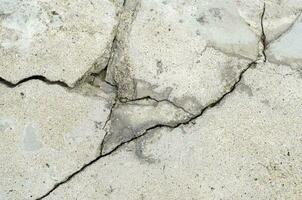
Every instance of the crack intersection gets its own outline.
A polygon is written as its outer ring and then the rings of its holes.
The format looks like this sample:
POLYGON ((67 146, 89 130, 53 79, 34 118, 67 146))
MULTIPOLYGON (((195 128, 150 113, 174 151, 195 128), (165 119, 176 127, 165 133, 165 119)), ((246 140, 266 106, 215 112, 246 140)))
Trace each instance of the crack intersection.
MULTIPOLYGON (((247 70, 257 65, 258 60, 253 61, 247 65, 245 69, 242 70, 237 79, 230 88, 217 99, 200 110, 197 114, 193 114, 188 111, 182 107, 176 104, 168 99, 163 99, 159 100, 150 96, 146 96, 131 100, 132 99, 122 98, 119 99, 118 94, 118 84, 113 84, 107 81, 106 81, 106 77, 107 71, 111 64, 113 57, 115 53, 115 43, 117 42, 117 38, 118 30, 115 34, 112 41, 108 59, 106 66, 101 70, 97 73, 92 73, 88 75, 94 77, 92 78, 100 77, 105 73, 105 78, 101 78, 104 82, 116 88, 116 96, 112 104, 107 118, 102 128, 105 132, 105 135, 102 140, 99 149, 100 152, 98 156, 84 165, 61 181, 55 184, 48 192, 41 196, 35 199, 37 200, 41 200, 48 196, 58 188, 73 179, 77 175, 83 171, 88 167, 92 165, 102 158, 109 156, 121 148, 125 145, 134 141, 146 135, 151 131, 163 128, 173 129, 193 123, 197 119, 203 116, 204 113, 209 110, 220 104, 226 97, 236 90, 237 86, 238 86, 247 70), (174 125, 160 124, 160 123, 150 127, 144 130, 141 134, 134 137, 117 145, 110 151, 104 154, 103 155, 103 150, 105 139, 109 132, 106 128, 107 125, 111 119, 113 111, 118 103, 122 103, 122 104, 134 102, 141 100, 152 100, 158 102, 167 102, 189 114, 191 116, 183 121, 178 122, 174 125)), ((68 89, 73 89, 73 87, 68 86, 65 82, 61 81, 52 81, 43 76, 36 75, 21 80, 15 84, 8 81, 0 77, 0 83, 6 85, 7 87, 14 88, 21 84, 31 80, 39 80, 51 85, 58 85, 68 89)), ((261 16, 261 26, 262 32, 260 40, 263 46, 262 52, 263 58, 263 62, 267 61, 266 54, 267 42, 263 24, 265 12, 265 3, 263 9, 261 16)), ((123 7, 127 6, 126 5, 126 0, 123 0, 123 7)), ((116 30, 117 30, 120 23, 119 20, 116 30)))
MULTIPOLYGON (((45 194, 42 196, 36 199, 37 200, 41 200, 49 195, 55 190, 62 185, 68 182, 69 181, 78 174, 85 170, 88 166, 92 165, 99 160, 104 157, 106 157, 110 155, 125 145, 134 141, 148 134, 150 131, 155 130, 161 128, 165 128, 174 129, 179 127, 183 125, 187 125, 194 122, 197 118, 202 117, 205 112, 221 103, 225 98, 235 90, 242 79, 245 72, 249 69, 257 64, 256 61, 253 61, 241 72, 237 80, 228 91, 215 101, 209 104, 205 107, 196 115, 182 122, 180 122, 174 125, 158 124, 148 128, 141 134, 132 138, 131 139, 121 143, 114 148, 112 150, 105 154, 102 153, 103 150, 104 140, 107 134, 107 131, 106 133, 101 144, 100 149, 100 155, 96 157, 96 158, 82 166, 82 167, 67 177, 67 178, 60 182, 54 185, 54 187, 45 194)), ((112 112, 117 102, 117 100, 116 100, 111 108, 109 115, 105 124, 103 127, 104 128, 109 121, 112 114, 112 112)), ((147 97, 143 97, 147 99, 149 98, 147 97)), ((136 100, 132 100, 130 101, 134 101, 136 100)))

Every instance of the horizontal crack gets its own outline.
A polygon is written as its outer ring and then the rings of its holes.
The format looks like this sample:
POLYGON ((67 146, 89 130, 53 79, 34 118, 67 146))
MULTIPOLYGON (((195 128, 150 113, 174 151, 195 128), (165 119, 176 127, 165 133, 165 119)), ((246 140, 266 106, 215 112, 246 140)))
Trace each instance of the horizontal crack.
MULTIPOLYGON (((123 142, 118 145, 113 149, 107 153, 106 154, 102 154, 103 140, 101 146, 101 151, 100 155, 96 157, 96 158, 82 166, 82 167, 67 177, 67 178, 60 182, 54 185, 52 189, 42 196, 36 199, 36 200, 40 200, 46 197, 59 187, 69 181, 78 174, 85 170, 88 167, 96 162, 102 158, 110 155, 126 144, 136 140, 137 139, 142 137, 147 134, 148 134, 149 131, 160 128, 167 128, 174 129, 181 126, 182 125, 187 125, 193 121, 200 117, 208 110, 214 107, 220 103, 224 98, 234 91, 240 82, 245 72, 252 67, 256 65, 256 61, 253 61, 241 72, 239 76, 237 81, 233 84, 231 88, 219 98, 217 100, 203 108, 199 113, 199 114, 195 115, 187 120, 180 122, 175 125, 172 125, 158 124, 148 128, 141 134, 130 139, 130 140, 123 142)), ((106 124, 107 124, 110 119, 110 115, 112 114, 112 111, 115 106, 117 101, 115 101, 115 102, 111 108, 111 110, 107 119, 106 124)), ((130 100, 133 101, 135 100, 130 100)))
POLYGON ((163 127, 170 128, 174 129, 182 125, 187 125, 191 122, 202 116, 204 113, 206 111, 211 108, 215 107, 217 105, 229 94, 233 92, 236 88, 238 84, 241 80, 244 73, 251 67, 255 65, 256 65, 256 61, 254 61, 247 66, 240 74, 237 81, 235 82, 229 90, 229 91, 223 94, 222 96, 212 103, 209 104, 205 107, 196 115, 182 122, 177 123, 177 124, 172 126, 168 125, 159 124, 154 126, 147 129, 146 130, 145 132, 147 132, 154 129, 163 127))
POLYGON ((72 87, 68 86, 65 82, 57 80, 55 81, 50 80, 45 77, 41 75, 35 75, 28 77, 21 80, 16 83, 13 83, 4 79, 5 78, 0 77, 0 84, 6 85, 6 86, 10 88, 14 88, 18 86, 23 83, 33 80, 39 80, 46 83, 46 84, 53 85, 57 85, 61 86, 65 88, 72 89, 72 87))
MULTIPOLYGON (((114 49, 114 45, 116 42, 117 34, 117 30, 112 40, 109 45, 108 45, 110 49, 109 51, 109 55, 106 59, 105 67, 102 69, 97 73, 90 72, 94 70, 95 70, 97 63, 97 60, 89 70, 85 72, 85 73, 80 79, 76 81, 73 87, 70 86, 66 83, 64 81, 58 80, 53 81, 42 75, 34 75, 24 78, 16 83, 11 82, 1 77, 0 78, 0 84, 2 84, 10 88, 14 88, 22 84, 23 83, 34 80, 39 80, 49 85, 58 85, 65 88, 69 89, 73 89, 78 87, 79 86, 83 83, 88 82, 90 81, 86 78, 90 76, 94 79, 98 76, 99 76, 103 73, 107 73, 108 66, 111 62, 114 49)), ((110 83, 104 78, 102 81, 111 86, 116 88, 117 86, 110 83)), ((90 83, 92 86, 93 84, 90 83)))

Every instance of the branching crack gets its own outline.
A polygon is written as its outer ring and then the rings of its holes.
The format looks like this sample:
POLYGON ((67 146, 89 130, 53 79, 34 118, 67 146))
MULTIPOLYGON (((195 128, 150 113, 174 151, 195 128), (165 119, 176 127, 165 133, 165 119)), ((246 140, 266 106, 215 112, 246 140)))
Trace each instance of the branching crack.
MULTIPOLYGON (((42 196, 36 199, 36 200, 40 200, 46 197, 59 187, 69 181, 78 174, 85 170, 85 169, 99 160, 104 157, 106 157, 110 155, 119 149, 126 144, 127 144, 140 138, 146 135, 151 131, 160 128, 165 128, 174 129, 179 127, 183 125, 187 125, 203 115, 206 111, 216 106, 230 94, 236 89, 242 78, 245 72, 252 67, 256 65, 256 61, 253 61, 241 72, 237 80, 228 91, 215 101, 209 104, 205 107, 201 109, 199 113, 184 121, 178 123, 174 125, 158 124, 148 128, 141 134, 130 139, 130 140, 123 142, 118 145, 113 149, 107 153, 106 154, 102 154, 102 150, 104 141, 103 139, 101 146, 101 151, 100 155, 88 163, 84 165, 79 169, 67 177, 67 178, 60 182, 54 185, 54 187, 45 194, 42 196)), ((103 128, 104 128, 109 121, 113 110, 117 102, 116 100, 115 102, 111 108, 109 115, 105 124, 103 128)), ((144 97, 147 98, 149 97, 144 97)), ((130 100, 133 101, 135 100, 130 100)))
MULTIPOLYGON (((246 68, 242 70, 237 79, 231 87, 224 94, 214 101, 201 109, 198 114, 193 114, 187 111, 183 108, 177 105, 171 101, 166 99, 158 100, 150 96, 147 96, 132 100, 126 99, 120 99, 116 96, 111 106, 109 114, 103 128, 106 132, 104 137, 100 145, 100 154, 95 158, 89 162, 85 164, 79 169, 74 172, 68 176, 63 180, 55 184, 47 193, 40 197, 35 200, 41 200, 48 196, 58 188, 72 179, 77 175, 83 171, 88 167, 92 165, 102 158, 108 156, 112 154, 125 145, 134 141, 146 135, 151 131, 156 129, 163 128, 173 129, 193 123, 196 119, 202 116, 205 112, 218 105, 230 94, 235 90, 242 79, 246 71, 253 67, 257 65, 257 61, 252 61, 246 68), (110 151, 104 154, 103 153, 103 148, 105 141, 106 136, 109 132, 105 130, 106 126, 111 119, 113 111, 118 103, 127 103, 134 102, 141 100, 152 100, 158 102, 166 102, 170 103, 176 107, 190 114, 190 117, 184 120, 172 125, 162 124, 157 124, 146 129, 140 134, 126 141, 122 142, 116 146, 110 151)), ((262 34, 260 39, 263 46, 262 53, 264 57, 264 62, 266 62, 266 56, 265 51, 267 47, 266 35, 265 35, 263 22, 265 13, 265 4, 264 4, 262 13, 261 18, 261 22, 262 34)), ((114 36, 113 43, 111 53, 106 67, 100 73, 106 72, 108 67, 112 59, 112 55, 114 54, 114 44, 116 40, 116 36, 114 36)), ((90 74, 93 76, 98 76, 101 74, 90 74)), ((50 82, 50 84, 57 84, 56 83, 50 82)), ((111 86, 117 87, 115 84, 111 86)), ((5 84, 9 86, 12 84, 5 84)), ((13 83, 12 85, 14 88, 15 86, 13 83)), ((126 1, 124 0, 124 5, 126 1)))
POLYGON ((109 66, 112 61, 112 57, 113 59, 115 45, 117 41, 117 33, 116 33, 112 41, 111 47, 108 60, 107 61, 106 65, 100 72, 96 73, 91 73, 90 76, 92 77, 92 81, 93 82, 89 83, 93 85, 94 80, 98 77, 102 79, 102 81, 111 86, 117 89, 118 86, 111 83, 106 80, 107 71, 109 66))

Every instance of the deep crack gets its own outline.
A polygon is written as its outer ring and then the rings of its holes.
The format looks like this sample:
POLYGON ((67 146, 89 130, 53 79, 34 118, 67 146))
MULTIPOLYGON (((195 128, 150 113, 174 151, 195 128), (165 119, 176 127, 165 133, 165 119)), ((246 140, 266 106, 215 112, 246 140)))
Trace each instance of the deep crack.
POLYGON ((268 42, 267 44, 266 35, 264 29, 264 17, 266 9, 265 4, 264 2, 263 9, 261 16, 261 22, 260 20, 261 24, 261 42, 263 46, 262 53, 264 58, 263 62, 266 62, 267 58, 266 57, 266 52, 265 52, 267 48, 268 42))
MULTIPOLYGON (((158 124, 148 128, 141 134, 134 137, 126 141, 122 142, 106 154, 103 154, 104 139, 108 133, 107 131, 101 143, 100 148, 100 154, 96 158, 85 164, 79 169, 71 174, 63 180, 55 184, 47 193, 40 197, 35 200, 40 200, 50 195, 54 191, 62 185, 70 181, 75 176, 83 171, 88 167, 92 165, 102 158, 110 155, 125 145, 134 141, 146 135, 151 131, 159 128, 163 128, 174 129, 184 125, 187 125, 194 121, 198 118, 202 116, 205 112, 218 105, 230 94, 235 90, 242 79, 246 71, 252 67, 257 65, 257 61, 253 61, 243 70, 241 72, 234 84, 229 88, 229 90, 216 100, 200 110, 198 114, 194 115, 190 113, 181 107, 170 101, 166 99, 162 100, 158 100, 150 96, 147 96, 132 100, 124 99, 119 99, 116 95, 114 102, 111 107, 110 112, 105 123, 103 127, 104 131, 107 124, 110 120, 113 112, 113 110, 119 101, 122 103, 127 103, 136 101, 149 99, 154 101, 159 102, 165 101, 170 103, 188 113, 193 116, 185 120, 174 125, 158 124)), ((265 35, 263 22, 265 13, 265 3, 263 9, 261 16, 261 26, 262 32, 260 40, 263 46, 262 53, 264 58, 262 62, 266 62, 266 56, 265 51, 267 47, 266 35, 265 35)), ((106 72, 108 67, 110 64, 114 50, 113 46, 116 39, 115 35, 112 45, 112 50, 106 67, 102 71, 106 72)), ((51 84, 59 84, 56 82, 47 81, 51 84)), ((117 87, 116 84, 112 86, 117 87)), ((124 6, 126 1, 124 0, 124 6)), ((13 87, 15 87, 13 83, 13 87)))
MULTIPOLYGON (((102 154, 102 147, 103 145, 101 143, 101 154, 94 159, 88 163, 84 165, 79 169, 67 177, 67 178, 60 182, 55 184, 54 187, 45 194, 42 196, 36 199, 36 200, 40 200, 46 197, 59 187, 69 181, 78 174, 85 170, 87 167, 93 164, 102 158, 110 155, 126 144, 136 140, 137 139, 142 137, 147 134, 148 134, 149 131, 160 128, 165 128, 174 129, 183 125, 187 125, 191 123, 193 121, 200 117, 208 110, 216 106, 230 94, 236 89, 242 78, 245 72, 252 67, 256 65, 256 61, 253 61, 241 72, 239 76, 237 81, 233 84, 229 91, 223 94, 222 96, 212 103, 211 103, 205 107, 196 115, 182 122, 177 123, 176 125, 172 125, 158 124, 148 128, 141 134, 135 137, 134 137, 127 141, 123 142, 118 145, 113 149, 107 153, 106 154, 102 154)), ((110 112, 109 115, 111 114, 116 102, 115 102, 112 107, 110 112)), ((110 117, 109 116, 106 122, 107 124, 110 119, 110 117)))
POLYGON ((4 85, 5 85, 10 88, 14 88, 22 84, 23 83, 33 80, 39 80, 46 83, 46 84, 51 85, 58 85, 65 88, 72 89, 69 85, 62 81, 57 80, 55 81, 50 80, 45 77, 46 76, 38 75, 35 75, 28 77, 21 80, 16 83, 13 83, 9 81, 4 79, 5 78, 0 77, 0 83, 4 85))

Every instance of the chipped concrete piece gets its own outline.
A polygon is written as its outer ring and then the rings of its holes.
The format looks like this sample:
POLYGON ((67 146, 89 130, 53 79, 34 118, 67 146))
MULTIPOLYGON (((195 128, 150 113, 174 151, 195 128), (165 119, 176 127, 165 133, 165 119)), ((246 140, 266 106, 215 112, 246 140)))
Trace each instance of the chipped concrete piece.
POLYGON ((101 67, 106 67, 102 57, 108 57, 108 49, 110 49, 115 27, 117 23, 115 9, 112 3, 108 0, 70 0, 64 1, 58 0, 54 1, 28 0, 24 1, 16 0, 0 0, 0 76, 11 82, 16 83, 20 80, 35 75, 41 75, 46 77, 51 80, 60 80, 66 82, 69 86, 73 86, 95 63, 101 67))
POLYGON ((302 5, 300 0, 256 0, 252 1, 238 0, 84 0, 49 1, 45 0, 0 0, 0 200, 71 200, 75 199, 92 200, 107 199, 111 200, 246 199, 264 200, 269 199, 302 199, 302 98, 301 17, 302 5))

